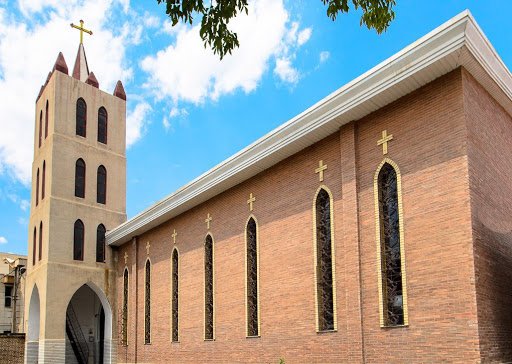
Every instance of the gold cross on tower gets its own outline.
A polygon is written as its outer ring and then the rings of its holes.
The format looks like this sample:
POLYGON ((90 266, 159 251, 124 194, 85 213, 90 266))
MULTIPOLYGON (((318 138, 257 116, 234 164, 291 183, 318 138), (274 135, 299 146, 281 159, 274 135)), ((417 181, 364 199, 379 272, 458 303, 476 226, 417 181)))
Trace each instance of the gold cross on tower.
POLYGON ((173 243, 176 244, 176 238, 178 234, 174 228, 173 233, 172 235, 171 235, 173 239, 173 243))
POLYGON ((247 204, 249 204, 250 211, 253 211, 253 204, 256 200, 252 193, 251 192, 248 201, 247 199, 247 204))
POLYGON ((315 173, 318 173, 319 175, 319 181, 322 182, 323 182, 324 178, 324 171, 328 168, 326 167, 328 166, 323 164, 323 160, 320 160, 319 162, 319 166, 316 170, 315 168, 315 173))
POLYGON ((128 256, 127 252, 125 252, 124 257, 125 264, 127 264, 128 256))
POLYGON ((209 231, 210 227, 210 223, 212 220, 212 218, 208 212, 207 217, 205 220, 206 225, 207 223, 207 228, 209 231))
POLYGON ((147 255, 149 255, 150 249, 150 244, 149 240, 146 244, 147 255))
POLYGON ((394 139, 392 134, 388 136, 387 134, 387 130, 383 130, 385 131, 382 131, 382 139, 378 140, 377 143, 378 146, 382 145, 383 149, 383 155, 386 155, 388 152, 388 142, 394 139))
POLYGON ((80 20, 80 26, 78 26, 72 23, 70 24, 72 28, 74 28, 80 30, 80 44, 84 43, 83 42, 83 34, 84 32, 90 35, 91 35, 94 33, 90 30, 86 29, 83 27, 84 21, 82 20, 80 20))

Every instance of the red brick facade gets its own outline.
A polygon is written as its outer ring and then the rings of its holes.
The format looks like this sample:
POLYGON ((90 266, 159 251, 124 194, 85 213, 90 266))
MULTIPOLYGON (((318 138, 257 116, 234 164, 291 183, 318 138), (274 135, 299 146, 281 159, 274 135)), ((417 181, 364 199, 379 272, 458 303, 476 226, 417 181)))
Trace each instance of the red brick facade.
POLYGON ((337 132, 254 177, 123 245, 118 251, 117 312, 122 308, 124 257, 128 253, 129 296, 128 345, 118 345, 118 362, 207 363, 279 363, 280 357, 287 363, 471 362, 512 360, 512 286, 511 220, 512 216, 512 120, 463 69, 457 69, 368 116, 344 126, 337 132), (393 136, 387 157, 397 163, 402 177, 409 327, 380 328, 373 175, 384 157, 377 143, 383 129, 393 136), (313 236, 313 202, 317 190, 323 182, 332 191, 336 274, 337 332, 317 333, 315 329, 315 292, 313 236), (258 222, 259 233, 261 337, 246 338, 245 303, 245 225, 250 214, 247 199, 251 192, 256 198, 253 214, 258 222), (204 221, 208 213, 213 217, 210 230, 214 240, 215 341, 204 341, 204 282, 203 243, 208 230, 204 221), (171 254, 175 245, 180 252, 180 341, 172 344, 170 326, 171 254), (144 345, 144 265, 148 256, 152 264, 151 321, 151 344, 144 345), (315 172, 320 159, 328 166, 322 183, 315 172), (174 246, 171 235, 175 228, 178 234, 174 246))

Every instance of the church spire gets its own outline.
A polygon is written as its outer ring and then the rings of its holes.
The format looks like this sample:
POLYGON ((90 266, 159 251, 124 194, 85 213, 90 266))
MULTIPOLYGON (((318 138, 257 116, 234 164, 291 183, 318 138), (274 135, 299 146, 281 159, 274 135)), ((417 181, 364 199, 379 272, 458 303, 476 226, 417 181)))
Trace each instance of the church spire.
POLYGON ((83 43, 80 43, 79 46, 74 66, 72 75, 74 78, 84 82, 86 81, 89 75, 89 70, 84 48, 83 43))

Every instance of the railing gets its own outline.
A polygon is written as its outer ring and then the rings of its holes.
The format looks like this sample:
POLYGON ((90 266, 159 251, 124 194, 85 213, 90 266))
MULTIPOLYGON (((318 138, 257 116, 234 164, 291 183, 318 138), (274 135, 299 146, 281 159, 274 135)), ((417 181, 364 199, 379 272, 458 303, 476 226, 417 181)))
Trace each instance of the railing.
POLYGON ((87 364, 89 355, 89 350, 88 345, 81 328, 72 305, 70 303, 66 313, 66 331, 70 341, 72 347, 79 364, 87 364))

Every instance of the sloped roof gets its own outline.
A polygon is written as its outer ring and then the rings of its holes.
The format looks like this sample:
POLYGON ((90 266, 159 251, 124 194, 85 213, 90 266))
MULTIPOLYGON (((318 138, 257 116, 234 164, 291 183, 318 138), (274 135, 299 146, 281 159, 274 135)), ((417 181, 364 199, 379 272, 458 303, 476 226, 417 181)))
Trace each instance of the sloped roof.
POLYGON ((466 10, 339 89, 288 121, 155 204, 107 233, 106 240, 109 245, 118 246, 127 242, 133 237, 141 234, 229 189, 335 132, 343 125, 351 121, 359 119, 413 91, 441 76, 461 66, 468 70, 507 111, 512 115, 512 76, 470 13, 466 10))

